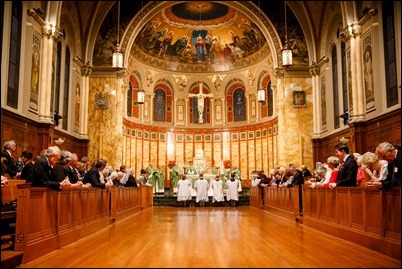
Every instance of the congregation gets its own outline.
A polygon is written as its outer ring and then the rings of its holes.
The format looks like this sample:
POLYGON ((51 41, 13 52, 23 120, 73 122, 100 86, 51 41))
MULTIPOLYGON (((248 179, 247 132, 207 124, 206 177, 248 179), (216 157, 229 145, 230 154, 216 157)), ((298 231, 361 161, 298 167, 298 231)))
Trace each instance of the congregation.
MULTIPOLYGON (((401 155, 401 148, 390 143, 386 142, 381 142, 376 148, 375 152, 367 152, 363 154, 356 153, 351 154, 348 146, 344 143, 340 143, 335 146, 334 155, 329 156, 325 163, 317 162, 313 173, 304 165, 300 171, 294 164, 289 164, 288 168, 277 166, 271 170, 268 177, 263 171, 260 171, 253 185, 257 185, 261 188, 271 187, 272 188, 288 188, 297 185, 303 185, 312 188, 328 188, 332 189, 343 186, 352 187, 364 187, 368 189, 382 189, 387 191, 395 187, 400 187, 402 166, 401 155)), ((301 188, 299 188, 299 214, 303 215, 301 188)), ((265 192, 261 192, 262 197, 264 193, 265 192)), ((264 196, 262 199, 264 204, 264 196)))
MULTIPOLYGON (((144 184, 154 186, 154 193, 164 193, 165 185, 164 175, 160 166, 154 168, 152 163, 147 167, 141 170, 137 179, 132 170, 123 165, 118 169, 108 166, 106 160, 100 159, 91 163, 88 157, 84 156, 79 160, 77 154, 61 149, 56 146, 51 146, 41 152, 40 156, 34 158, 32 152, 24 151, 18 160, 14 162, 13 155, 17 149, 15 140, 9 140, 4 143, 4 149, 1 156, 2 170, 1 181, 4 186, 9 178, 17 178, 31 182, 33 187, 44 186, 56 190, 93 187, 107 189, 113 186, 124 187, 136 187, 144 184)), ((363 154, 351 153, 347 144, 341 143, 335 146, 334 155, 329 156, 325 163, 317 162, 313 173, 303 164, 300 169, 293 163, 289 164, 287 169, 283 166, 275 166, 267 177, 263 170, 259 172, 251 185, 257 185, 262 188, 268 187, 275 188, 289 188, 295 185, 306 186, 313 188, 328 188, 332 189, 340 186, 374 188, 389 190, 394 187, 400 187, 401 169, 401 148, 384 141, 377 146, 375 152, 367 152, 363 154)), ((194 175, 195 171, 191 165, 185 169, 184 174, 172 170, 170 179, 173 183, 174 193, 177 197, 178 205, 188 206, 195 195, 195 205, 204 206, 209 202, 210 195, 212 205, 224 205, 225 198, 229 205, 237 206, 239 199, 239 192, 241 192, 241 180, 240 171, 234 166, 229 176, 218 173, 210 180, 206 180, 202 172, 198 175, 194 175), (190 180, 189 176, 196 176, 195 182, 190 180)), ((303 214, 302 196, 299 194, 299 214, 303 214)))

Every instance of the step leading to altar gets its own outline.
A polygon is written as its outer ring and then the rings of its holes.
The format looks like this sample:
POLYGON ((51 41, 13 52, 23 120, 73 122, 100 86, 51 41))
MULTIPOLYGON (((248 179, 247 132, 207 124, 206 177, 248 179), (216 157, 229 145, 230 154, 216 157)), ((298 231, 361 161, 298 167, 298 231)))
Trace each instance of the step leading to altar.
MULTIPOLYGON (((171 189, 165 189, 165 193, 160 193, 154 194, 153 201, 153 205, 156 206, 179 206, 178 202, 177 201, 177 195, 170 190, 171 189)), ((241 192, 239 192, 239 202, 236 204, 239 206, 248 206, 250 205, 250 201, 249 188, 243 188, 241 192)), ((187 203, 187 206, 198 206, 195 202, 197 197, 193 196, 192 195, 192 199, 190 203, 187 203)), ((225 202, 221 203, 220 206, 230 206, 230 202, 226 201, 226 195, 225 197, 225 202)), ((209 202, 204 206, 214 206, 212 203, 212 196, 209 196, 209 202)))

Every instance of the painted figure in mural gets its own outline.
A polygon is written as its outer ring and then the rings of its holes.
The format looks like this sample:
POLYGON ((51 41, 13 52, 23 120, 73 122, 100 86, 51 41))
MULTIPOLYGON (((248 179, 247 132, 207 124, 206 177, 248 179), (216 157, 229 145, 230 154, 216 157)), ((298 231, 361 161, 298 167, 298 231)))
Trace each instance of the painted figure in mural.
POLYGON ((32 56, 32 66, 31 85, 31 92, 35 94, 38 94, 39 76, 39 52, 36 50, 34 50, 32 56))
POLYGON ((196 53, 197 51, 196 56, 198 61, 204 61, 205 59, 206 50, 205 46, 205 42, 203 40, 201 36, 198 36, 197 38, 197 42, 195 43, 196 53))
POLYGON ((374 95, 373 84, 372 65, 371 49, 369 48, 368 47, 365 51, 364 56, 364 78, 365 86, 366 100, 368 100, 372 99, 374 95))

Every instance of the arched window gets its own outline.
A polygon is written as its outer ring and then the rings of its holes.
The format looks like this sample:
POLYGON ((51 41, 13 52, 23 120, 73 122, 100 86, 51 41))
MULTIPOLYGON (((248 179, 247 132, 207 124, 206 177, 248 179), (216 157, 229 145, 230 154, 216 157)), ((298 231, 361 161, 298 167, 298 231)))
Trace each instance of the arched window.
MULTIPOLYGON (((11 23, 9 51, 9 59, 8 76, 7 99, 7 105, 13 108, 18 109, 18 98, 19 80, 20 61, 21 39, 22 13, 23 12, 22 3, 21 1, 12 1, 12 14, 11 23)), ((4 11, 4 3, 2 3, 3 7, 3 13, 4 11)))
POLYGON ((66 48, 65 59, 64 67, 65 65, 64 76, 64 81, 63 85, 64 89, 63 100, 63 112, 62 116, 63 116, 62 124, 62 128, 67 131, 69 116, 69 102, 70 86, 69 81, 70 83, 70 76, 71 56, 70 50, 67 46, 66 48))
POLYGON ((391 2, 382 1, 383 29, 383 40, 385 49, 384 50, 385 71, 386 89, 386 95, 387 107, 390 107, 394 105, 398 104, 398 91, 398 86, 396 58, 395 40, 394 13, 398 11, 396 1, 389 1, 391 2))
POLYGON ((338 80, 337 67, 338 63, 337 58, 336 46, 333 46, 331 56, 332 54, 332 76, 333 86, 332 84, 333 92, 333 97, 334 109, 333 114, 334 118, 334 128, 336 129, 340 127, 340 120, 339 115, 340 117, 339 109, 339 105, 338 80))
POLYGON ((234 121, 242 121, 246 120, 245 98, 244 90, 242 89, 236 89, 233 94, 233 98, 234 116, 234 121))
POLYGON ((153 101, 153 109, 154 121, 165 122, 166 120, 166 95, 165 91, 161 89, 157 89, 155 92, 154 100, 153 101))
POLYGON ((349 111, 350 110, 349 105, 349 97, 351 101, 351 94, 349 90, 349 95, 348 92, 347 82, 348 84, 347 75, 347 71, 346 64, 347 66, 346 53, 346 47, 345 42, 341 42, 341 55, 342 81, 341 79, 342 84, 343 112, 349 111))
MULTIPOLYGON (((51 113, 55 114, 59 114, 60 110, 60 103, 61 75, 61 68, 62 64, 61 62, 62 46, 61 42, 58 42, 57 45, 56 59, 55 76, 54 87, 52 99, 51 109, 51 113)), ((54 122, 56 126, 56 124, 58 123, 54 122)))
POLYGON ((126 108, 127 114, 128 117, 132 117, 133 99, 133 89, 131 83, 129 83, 129 88, 127 92, 126 108))
POLYGON ((271 85, 271 81, 269 81, 267 87, 267 94, 268 110, 268 117, 273 116, 273 105, 274 107, 273 91, 271 85))

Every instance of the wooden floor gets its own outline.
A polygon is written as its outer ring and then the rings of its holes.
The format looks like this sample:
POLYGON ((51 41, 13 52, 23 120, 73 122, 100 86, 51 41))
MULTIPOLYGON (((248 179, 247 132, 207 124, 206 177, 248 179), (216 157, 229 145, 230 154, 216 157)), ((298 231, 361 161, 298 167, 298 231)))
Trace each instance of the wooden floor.
POLYGON ((220 208, 210 207, 203 208, 153 207, 116 223, 76 242, 23 265, 18 268, 121 268, 145 267, 162 268, 231 268, 238 267, 247 268, 268 267, 283 268, 296 267, 321 268, 325 267, 350 268, 400 268, 402 262, 384 255, 320 232, 297 223, 251 207, 244 206, 235 208, 225 207, 220 208))

